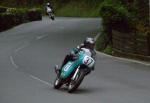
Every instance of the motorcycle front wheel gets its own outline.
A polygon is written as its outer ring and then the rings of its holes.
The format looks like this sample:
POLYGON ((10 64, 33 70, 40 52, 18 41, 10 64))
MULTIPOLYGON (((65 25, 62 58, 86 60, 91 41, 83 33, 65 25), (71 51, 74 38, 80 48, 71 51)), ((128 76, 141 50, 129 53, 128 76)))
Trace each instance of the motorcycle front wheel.
POLYGON ((54 87, 55 89, 59 89, 63 84, 62 79, 61 79, 58 77, 57 77, 54 82, 54 87))
POLYGON ((71 80, 71 81, 68 87, 68 92, 71 93, 75 91, 79 86, 83 80, 85 75, 85 74, 84 70, 80 69, 80 70, 77 75, 76 74, 75 80, 71 80))

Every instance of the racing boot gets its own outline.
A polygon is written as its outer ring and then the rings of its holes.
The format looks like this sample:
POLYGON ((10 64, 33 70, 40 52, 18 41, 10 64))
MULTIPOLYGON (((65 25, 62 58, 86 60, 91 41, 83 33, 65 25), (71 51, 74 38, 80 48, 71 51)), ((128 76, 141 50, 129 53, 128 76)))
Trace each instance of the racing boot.
POLYGON ((60 75, 61 71, 61 70, 58 65, 55 65, 55 72, 57 75, 58 77, 60 75))

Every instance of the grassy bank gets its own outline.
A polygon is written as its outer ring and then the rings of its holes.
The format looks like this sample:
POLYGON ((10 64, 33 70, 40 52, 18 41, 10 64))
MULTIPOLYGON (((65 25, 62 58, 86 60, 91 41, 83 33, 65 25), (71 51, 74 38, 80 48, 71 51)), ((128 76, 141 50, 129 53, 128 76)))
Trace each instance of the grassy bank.
POLYGON ((87 4, 86 3, 82 1, 81 3, 77 2, 72 2, 65 4, 57 4, 56 7, 56 15, 59 16, 74 17, 97 17, 101 16, 99 14, 99 3, 91 5, 87 4))
POLYGON ((105 52, 105 53, 113 55, 126 57, 131 58, 146 60, 150 60, 146 58, 150 58, 150 31, 149 26, 150 28, 149 19, 149 9, 148 0, 143 1, 143 0, 130 1, 122 0, 106 0, 100 4, 100 16, 102 17, 103 21, 103 29, 101 34, 97 40, 96 47, 97 50, 105 52))
MULTIPOLYGON (((73 0, 75 1, 71 0, 60 0, 62 1, 55 0, 51 0, 51 2, 54 8, 55 14, 57 16, 75 17, 99 17, 99 7, 100 3, 104 0, 73 0)), ((44 12, 44 7, 47 1, 50 1, 48 0, 37 0, 39 1, 34 0, 28 1, 30 0, 24 0, 24 2, 22 1, 18 2, 18 0, 9 0, 6 2, 5 0, 1 0, 3 1, 0 1, 0 5, 11 7, 28 7, 26 8, 40 7, 43 11, 43 15, 45 11, 44 12)))
MULTIPOLYGON (((45 5, 47 1, 46 0, 42 0, 39 2, 35 0, 30 0, 32 1, 26 0, 22 1, 14 0, 9 0, 6 2, 5 0, 1 0, 0 3, 0 22, 1 26, 0 27, 0 31, 1 31, 5 30, 22 23, 41 19, 41 11, 43 15, 47 14, 45 12, 45 5), (31 8, 40 8, 40 10, 38 9, 35 10, 31 8), (8 22, 9 20, 9 24, 8 22)), ((51 0, 54 10, 56 16, 71 17, 99 17, 99 0, 81 0, 83 1, 77 0, 76 1, 68 0, 61 1, 55 0, 51 0)))

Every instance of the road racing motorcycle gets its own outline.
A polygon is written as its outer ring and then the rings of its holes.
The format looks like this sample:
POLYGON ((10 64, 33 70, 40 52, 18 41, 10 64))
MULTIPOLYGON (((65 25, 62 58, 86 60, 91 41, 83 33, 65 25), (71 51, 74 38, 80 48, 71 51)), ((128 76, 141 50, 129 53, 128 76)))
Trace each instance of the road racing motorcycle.
MULTIPOLYGON (((82 48, 78 54, 77 53, 77 57, 76 60, 72 61, 70 61, 63 66, 59 74, 56 78, 54 82, 54 87, 55 89, 59 89, 62 85, 67 85, 68 89, 68 92, 71 93, 75 91, 79 86, 83 80, 85 76, 89 73, 90 70, 91 72, 91 67, 92 69, 95 63, 95 60, 90 56, 92 55, 89 49, 83 48, 82 48)), ((56 69, 55 70, 56 72, 56 69)))

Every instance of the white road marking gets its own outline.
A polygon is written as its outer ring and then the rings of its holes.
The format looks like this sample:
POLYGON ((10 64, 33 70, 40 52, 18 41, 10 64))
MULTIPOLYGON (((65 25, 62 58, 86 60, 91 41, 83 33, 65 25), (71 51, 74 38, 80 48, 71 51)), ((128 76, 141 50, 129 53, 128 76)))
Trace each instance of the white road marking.
POLYGON ((16 52, 20 51, 22 49, 26 47, 24 46, 18 48, 14 51, 16 52))
MULTIPOLYGON (((32 75, 30 75, 31 78, 39 81, 47 85, 53 85, 49 83, 40 79, 39 78, 32 75)), ((10 55, 10 59, 13 66, 17 69, 20 68, 18 66, 14 61, 13 57, 11 56, 10 55)))
POLYGON ((42 39, 48 36, 48 34, 44 35, 38 36, 37 35, 36 40, 38 40, 42 39))
MULTIPOLYGON (((40 81, 40 82, 45 84, 48 85, 53 85, 49 83, 40 79, 39 78, 32 75, 29 75, 32 79, 40 81)), ((20 67, 15 63, 15 62, 12 56, 10 56, 10 60, 13 66, 17 69, 20 67)), ((21 50, 29 45, 31 43, 26 43, 26 44, 19 47, 20 48, 15 49, 15 53, 21 50)), ((48 35, 44 35, 36 37, 36 40, 39 40, 49 35, 47 34, 48 35)))
POLYGON ((18 66, 14 61, 12 56, 10 56, 10 60, 13 66, 14 66, 17 70, 18 66))
POLYGON ((39 78, 32 75, 29 76, 34 79, 43 83, 47 85, 53 85, 49 83, 40 79, 39 78))
POLYGON ((17 52, 23 49, 29 45, 31 43, 26 43, 26 44, 19 47, 20 48, 15 49, 15 52, 17 52))
MULTIPOLYGON (((17 52, 23 49, 29 45, 30 43, 28 41, 27 43, 21 46, 14 51, 17 52)), ((37 35, 36 40, 39 40, 48 36, 48 34, 44 35, 38 36, 37 35)))
MULTIPOLYGON (((106 56, 111 58, 115 58, 115 60, 119 60, 131 62, 136 63, 142 64, 148 66, 150 66, 150 63, 142 61, 141 61, 130 59, 125 58, 117 57, 103 53, 96 50, 96 52, 97 54, 106 56)), ((98 33, 95 37, 94 39, 97 40, 100 35, 100 33, 98 33)))
MULTIPOLYGON (((32 75, 30 75, 31 78, 39 81, 42 83, 46 84, 47 85, 51 85, 51 86, 53 85, 49 83, 40 79, 39 78, 32 75)), ((15 62, 12 56, 10 56, 10 60, 13 66, 17 69, 19 68, 19 67, 15 62)))
POLYGON ((121 61, 119 60, 126 61, 134 63, 138 63, 143 65, 150 66, 150 63, 146 62, 144 62, 136 60, 124 58, 112 56, 113 55, 108 55, 104 53, 97 51, 96 52, 97 54, 106 56, 111 58, 115 58, 115 60, 121 61))

